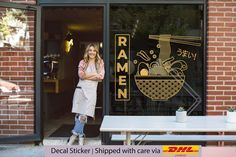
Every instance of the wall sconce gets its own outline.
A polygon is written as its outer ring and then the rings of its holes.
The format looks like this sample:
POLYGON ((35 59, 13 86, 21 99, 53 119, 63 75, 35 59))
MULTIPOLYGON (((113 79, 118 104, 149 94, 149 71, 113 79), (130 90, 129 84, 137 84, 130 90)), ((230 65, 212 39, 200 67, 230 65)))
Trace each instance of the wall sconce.
POLYGON ((70 52, 71 48, 73 45, 73 38, 71 33, 69 32, 68 32, 65 38, 65 52, 68 53, 70 52))

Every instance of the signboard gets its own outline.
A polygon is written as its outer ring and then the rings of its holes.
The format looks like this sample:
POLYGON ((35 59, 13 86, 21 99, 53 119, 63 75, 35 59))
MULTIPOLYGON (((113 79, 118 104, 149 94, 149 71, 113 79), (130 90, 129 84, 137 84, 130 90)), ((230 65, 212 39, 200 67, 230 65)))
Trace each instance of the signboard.
POLYGON ((130 35, 128 34, 116 34, 115 37, 115 100, 118 101, 129 101, 130 99, 130 73, 129 75, 130 65, 129 61, 130 55, 130 35))

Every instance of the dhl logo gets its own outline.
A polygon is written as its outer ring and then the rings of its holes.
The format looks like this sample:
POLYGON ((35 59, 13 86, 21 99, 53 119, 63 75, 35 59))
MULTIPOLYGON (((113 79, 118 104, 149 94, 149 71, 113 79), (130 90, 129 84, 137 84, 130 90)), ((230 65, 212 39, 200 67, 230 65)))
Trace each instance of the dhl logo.
POLYGON ((200 147, 201 146, 189 145, 191 146, 185 145, 175 145, 171 146, 163 146, 163 148, 162 149, 164 154, 195 154, 199 153, 200 147))

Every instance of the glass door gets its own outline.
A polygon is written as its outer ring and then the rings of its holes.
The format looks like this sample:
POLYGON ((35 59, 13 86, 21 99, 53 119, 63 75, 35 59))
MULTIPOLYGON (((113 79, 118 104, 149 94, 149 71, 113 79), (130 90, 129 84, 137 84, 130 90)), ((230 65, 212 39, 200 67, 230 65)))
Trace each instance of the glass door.
POLYGON ((0 139, 1 143, 13 143, 23 141, 40 141, 42 137, 40 131, 41 127, 40 114, 40 87, 41 89, 40 64, 40 8, 36 6, 11 3, 6 3, 0 2, 0 139))

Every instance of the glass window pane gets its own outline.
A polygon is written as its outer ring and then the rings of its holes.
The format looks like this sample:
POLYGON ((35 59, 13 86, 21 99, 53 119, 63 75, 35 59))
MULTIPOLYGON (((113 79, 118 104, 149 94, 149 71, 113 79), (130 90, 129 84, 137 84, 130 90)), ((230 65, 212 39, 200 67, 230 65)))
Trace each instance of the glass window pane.
POLYGON ((183 105, 187 110, 193 108, 192 114, 203 114, 203 105, 202 101, 203 97, 203 34, 203 12, 202 5, 112 5, 110 15, 110 78, 110 114, 147 115, 173 115, 178 107, 183 105))
POLYGON ((0 80, 0 136, 26 135, 35 133, 34 126, 34 121, 35 103, 34 99, 35 91, 35 38, 34 34, 35 24, 35 12, 26 10, 0 7, 0 80))

